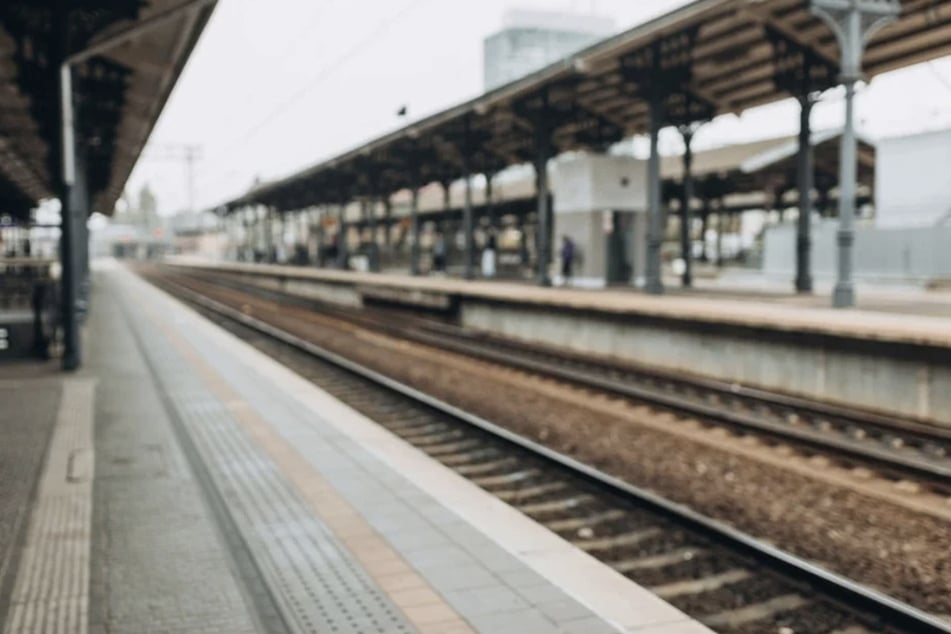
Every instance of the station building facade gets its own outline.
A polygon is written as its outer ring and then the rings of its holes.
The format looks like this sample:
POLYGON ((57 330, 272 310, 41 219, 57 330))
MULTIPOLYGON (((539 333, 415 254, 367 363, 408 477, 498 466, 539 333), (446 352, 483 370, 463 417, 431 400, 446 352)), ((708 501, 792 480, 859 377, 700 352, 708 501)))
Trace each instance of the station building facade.
POLYGON ((484 90, 488 91, 525 76, 559 59, 567 56, 610 35, 616 29, 613 20, 598 16, 523 9, 511 9, 504 15, 502 29, 486 38, 483 43, 484 79, 484 90))

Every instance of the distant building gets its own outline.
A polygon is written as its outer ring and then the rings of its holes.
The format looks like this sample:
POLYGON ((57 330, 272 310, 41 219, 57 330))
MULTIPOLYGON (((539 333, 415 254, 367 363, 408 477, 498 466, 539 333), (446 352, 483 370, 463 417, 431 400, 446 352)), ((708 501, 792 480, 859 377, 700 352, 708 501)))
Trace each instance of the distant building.
POLYGON ((118 205, 112 219, 113 223, 136 227, 147 233, 151 233, 156 229, 162 227, 162 220, 157 212, 158 204, 157 199, 147 183, 139 190, 137 203, 132 201, 132 197, 127 191, 121 196, 126 205, 118 205))
POLYGON ((504 15, 502 30, 484 39, 484 89, 488 91, 522 77, 612 34, 616 28, 612 19, 591 15, 532 10, 510 10, 504 15))
POLYGON ((117 206, 114 214, 104 226, 93 228, 91 236, 91 252, 95 257, 108 256, 135 258, 148 258, 155 257, 165 252, 169 246, 168 241, 167 221, 157 213, 158 201, 147 183, 139 191, 136 203, 128 192, 123 192, 122 201, 126 204, 117 206))
POLYGON ((947 178, 951 162, 951 129, 881 139, 878 141, 876 191, 876 226, 883 228, 898 228, 951 226, 951 178, 947 178))

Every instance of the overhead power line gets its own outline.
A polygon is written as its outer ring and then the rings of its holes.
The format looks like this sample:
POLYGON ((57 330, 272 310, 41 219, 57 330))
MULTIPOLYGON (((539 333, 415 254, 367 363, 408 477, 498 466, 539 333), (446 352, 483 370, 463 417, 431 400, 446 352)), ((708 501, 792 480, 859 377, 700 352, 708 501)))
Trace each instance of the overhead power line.
POLYGON ((142 159, 149 160, 174 161, 183 163, 185 170, 188 211, 195 212, 195 163, 202 158, 202 147, 194 144, 165 144, 163 145, 148 145, 142 159))
POLYGON ((368 50, 368 45, 372 43, 385 33, 390 28, 429 0, 416 0, 409 3, 389 18, 379 23, 376 28, 328 64, 321 67, 317 74, 238 138, 233 144, 218 155, 230 155, 242 147, 251 139, 284 112, 297 103, 314 89, 349 62, 368 50))
POLYGON ((951 81, 940 72, 935 66, 933 61, 929 61, 927 65, 931 72, 938 81, 943 86, 948 90, 951 91, 951 81))
MULTIPOLYGON (((304 37, 312 37, 312 33, 313 29, 324 15, 326 6, 334 3, 334 0, 326 0, 326 1, 297 32, 293 37, 287 39, 286 44, 279 54, 269 63, 273 66, 281 66, 288 60, 295 51, 304 37)), ((244 103, 255 94, 259 91, 252 85, 236 103, 244 103)))

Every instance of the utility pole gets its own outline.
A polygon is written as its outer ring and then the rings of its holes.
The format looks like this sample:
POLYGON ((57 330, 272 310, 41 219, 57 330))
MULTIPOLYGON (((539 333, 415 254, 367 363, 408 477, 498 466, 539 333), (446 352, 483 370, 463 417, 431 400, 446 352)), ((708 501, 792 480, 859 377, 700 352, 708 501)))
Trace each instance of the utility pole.
POLYGON ((192 213, 196 212, 195 193, 195 163, 203 158, 203 154, 201 145, 184 144, 169 144, 154 146, 149 146, 148 151, 142 158, 149 160, 175 161, 184 163, 187 198, 187 212, 192 213))

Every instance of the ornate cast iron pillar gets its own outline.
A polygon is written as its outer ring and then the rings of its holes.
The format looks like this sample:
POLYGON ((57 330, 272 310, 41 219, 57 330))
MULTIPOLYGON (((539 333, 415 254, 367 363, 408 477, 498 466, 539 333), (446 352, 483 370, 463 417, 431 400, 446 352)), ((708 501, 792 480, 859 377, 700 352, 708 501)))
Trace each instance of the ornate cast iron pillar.
POLYGON ((854 127, 854 103, 855 85, 861 78, 861 64, 865 44, 876 31, 896 19, 901 10, 901 3, 897 0, 811 0, 811 11, 828 24, 836 36, 840 49, 840 80, 846 89, 845 110, 845 122, 841 143, 840 185, 839 206, 840 226, 837 237, 838 253, 838 275, 833 297, 833 306, 838 308, 855 306, 855 297, 853 279, 854 250, 854 226, 857 160, 857 145, 854 127))

